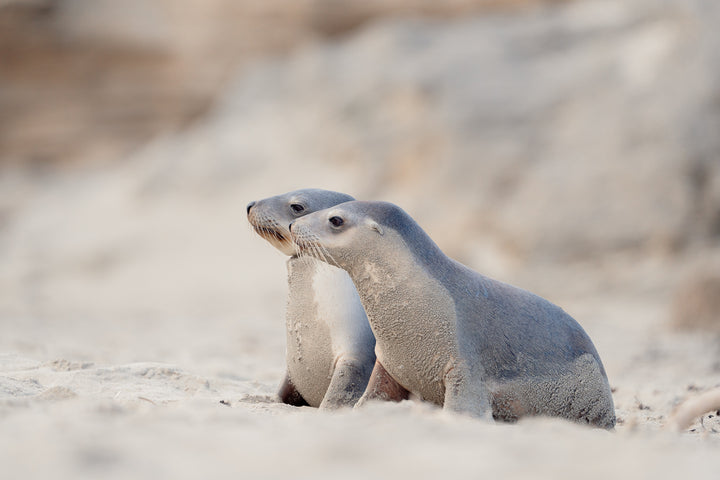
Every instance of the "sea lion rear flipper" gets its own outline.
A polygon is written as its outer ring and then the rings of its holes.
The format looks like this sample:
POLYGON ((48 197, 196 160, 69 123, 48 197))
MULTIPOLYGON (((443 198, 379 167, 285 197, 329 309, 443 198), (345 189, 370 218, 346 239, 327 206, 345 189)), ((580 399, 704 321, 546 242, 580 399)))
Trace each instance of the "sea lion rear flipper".
POLYGON ((285 377, 280 387, 278 395, 281 402, 290 405, 298 407, 303 406, 310 406, 298 391, 290 378, 288 373, 286 373, 285 377))
POLYGON ((364 394, 355 407, 359 407, 368 401, 372 400, 393 401, 397 402, 408 399, 410 392, 401 385, 392 377, 377 359, 364 394))
POLYGON ((352 358, 341 357, 337 360, 330 384, 319 408, 322 409, 335 409, 343 407, 351 407, 355 405, 365 390, 371 373, 367 361, 359 361, 352 358))

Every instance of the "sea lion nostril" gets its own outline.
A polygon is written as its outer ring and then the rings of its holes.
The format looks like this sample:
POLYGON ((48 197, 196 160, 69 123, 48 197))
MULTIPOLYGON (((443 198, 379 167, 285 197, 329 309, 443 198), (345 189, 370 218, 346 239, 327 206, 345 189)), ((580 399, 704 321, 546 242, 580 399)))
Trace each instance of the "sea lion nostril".
POLYGON ((293 224, 295 222, 291 222, 288 227, 288 229, 291 233, 292 230, 293 224))
POLYGON ((256 203, 255 201, 250 201, 252 202, 248 203, 247 208, 246 206, 247 212, 249 215, 250 211, 252 208, 256 203))

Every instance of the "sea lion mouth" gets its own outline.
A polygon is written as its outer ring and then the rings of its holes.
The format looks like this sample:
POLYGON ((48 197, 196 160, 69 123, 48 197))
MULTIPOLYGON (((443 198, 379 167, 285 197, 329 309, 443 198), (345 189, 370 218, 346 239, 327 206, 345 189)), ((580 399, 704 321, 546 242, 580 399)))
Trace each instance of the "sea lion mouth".
POLYGON ((253 210, 252 213, 247 216, 250 224, 256 233, 264 239, 270 242, 289 243, 290 239, 285 236, 281 231, 281 225, 273 218, 262 215, 258 216, 253 210))
POLYGON ((292 236, 292 240, 298 252, 302 254, 306 254, 311 253, 311 251, 310 244, 308 243, 304 240, 303 239, 292 236))
POLYGON ((276 240, 282 243, 286 243, 290 241, 283 234, 276 230, 272 228, 265 227, 253 226, 256 233, 260 236, 269 241, 276 240))
POLYGON ((295 250, 292 244, 287 224, 264 212, 256 206, 252 208, 248 218, 249 223, 254 232, 261 238, 283 253, 289 256, 295 255, 295 250))

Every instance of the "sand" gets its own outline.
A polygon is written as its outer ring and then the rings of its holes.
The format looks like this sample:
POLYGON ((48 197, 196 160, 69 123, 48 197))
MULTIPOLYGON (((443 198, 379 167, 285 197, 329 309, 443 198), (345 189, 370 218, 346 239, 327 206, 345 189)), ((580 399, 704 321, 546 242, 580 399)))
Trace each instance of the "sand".
MULTIPOLYGON (((716 478, 720 425, 715 411, 693 422, 689 429, 678 434, 663 429, 674 407, 683 400, 720 384, 718 338, 701 332, 678 332, 668 327, 668 278, 707 258, 604 258, 602 262, 500 269, 485 272, 546 296, 577 318, 596 343, 613 388, 619 423, 615 432, 600 431, 554 419, 526 419, 514 425, 484 423, 416 402, 372 405, 363 410, 330 413, 278 404, 273 396, 284 371, 284 330, 285 274, 283 257, 251 232, 244 219, 245 203, 273 187, 270 173, 213 193, 181 187, 162 194, 140 195, 151 170, 144 159, 114 170, 55 179, 24 203, 2 238, 7 260, 0 274, 0 457, 4 478, 281 478, 366 478, 372 475, 428 478, 446 475, 456 478, 500 477, 505 478, 716 478)), ((353 176, 339 176, 314 185, 348 190, 353 176)), ((278 183, 308 181, 300 175, 278 183)), ((482 271, 481 260, 471 266, 482 271)))

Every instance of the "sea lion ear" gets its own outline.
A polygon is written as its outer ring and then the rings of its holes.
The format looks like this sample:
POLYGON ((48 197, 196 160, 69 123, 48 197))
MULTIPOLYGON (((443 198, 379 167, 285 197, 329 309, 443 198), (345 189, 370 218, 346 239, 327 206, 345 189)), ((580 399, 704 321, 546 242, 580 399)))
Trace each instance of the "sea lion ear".
POLYGON ((366 222, 367 226, 372 230, 376 231, 378 233, 382 236, 384 232, 383 228, 376 222, 368 219, 366 222))

